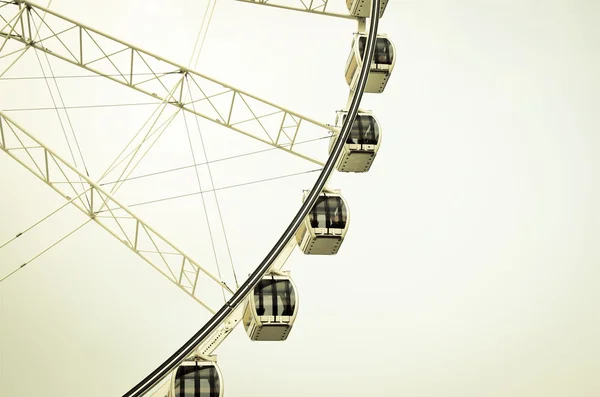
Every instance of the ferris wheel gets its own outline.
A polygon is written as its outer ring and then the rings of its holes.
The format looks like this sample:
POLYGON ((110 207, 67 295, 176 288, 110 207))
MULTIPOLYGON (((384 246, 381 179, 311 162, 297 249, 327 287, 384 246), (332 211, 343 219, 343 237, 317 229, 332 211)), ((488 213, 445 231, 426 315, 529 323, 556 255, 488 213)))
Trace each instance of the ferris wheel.
MULTIPOLYGON (((347 13, 329 12, 327 1, 307 4, 303 1, 259 2, 240 0, 256 7, 280 8, 284 13, 297 11, 357 21, 357 30, 352 37, 344 75, 349 91, 348 100, 335 115, 335 124, 323 123, 200 72, 138 47, 46 7, 25 1, 0 1, 0 81, 10 79, 11 73, 31 57, 36 57, 66 140, 60 151, 40 139, 33 120, 21 120, 0 107, 0 149, 64 199, 60 206, 8 240, 1 247, 8 247, 65 208, 75 208, 85 217, 84 222, 57 237, 46 247, 37 251, 23 264, 2 275, 2 281, 7 280, 89 223, 95 223, 202 307, 210 316, 198 332, 158 367, 124 395, 129 396, 222 396, 224 392, 224 375, 217 364, 214 352, 240 323, 252 341, 284 341, 290 335, 297 317, 300 293, 285 265, 296 246, 305 255, 334 255, 341 249, 350 226, 349 205, 340 191, 329 185, 332 172, 366 173, 374 163, 382 141, 382 129, 374 111, 359 108, 363 93, 383 93, 394 68, 396 57, 394 45, 386 35, 378 33, 378 22, 385 12, 387 0, 350 0, 346 2, 347 13), (148 175, 138 175, 139 167, 165 137, 165 132, 178 118, 188 133, 189 145, 193 146, 189 127, 201 119, 240 135, 268 149, 318 167, 319 176, 313 186, 299 194, 302 205, 267 255, 245 280, 239 278, 231 259, 231 277, 226 280, 215 253, 216 271, 189 254, 139 215, 129 202, 133 196, 145 203, 136 188, 126 189, 130 183, 148 175), (105 82, 148 98, 154 110, 104 172, 87 166, 57 80, 58 64, 80 72, 79 78, 98 76, 105 82)), ((204 154, 196 158, 192 147, 193 166, 187 169, 195 175, 200 193, 217 191, 201 132, 198 143, 204 154), (199 175, 199 157, 205 158, 206 175, 199 175), (210 181, 211 189, 203 189, 201 180, 210 181)), ((219 202, 215 193, 212 206, 202 202, 211 243, 215 251, 216 229, 211 229, 210 218, 217 219, 224 237, 222 247, 231 255, 219 202)), ((196 43, 196 61, 203 44, 213 10, 208 8, 196 43)), ((165 172, 158 167, 150 174, 155 175, 165 172)))

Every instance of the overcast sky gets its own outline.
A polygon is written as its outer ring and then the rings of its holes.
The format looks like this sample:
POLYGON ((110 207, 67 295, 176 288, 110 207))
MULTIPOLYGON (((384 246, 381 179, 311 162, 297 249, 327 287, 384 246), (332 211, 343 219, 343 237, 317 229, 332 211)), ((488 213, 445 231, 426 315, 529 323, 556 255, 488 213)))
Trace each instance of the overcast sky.
MULTIPOLYGON (((600 275, 599 136, 600 4, 594 0, 391 1, 379 29, 394 41, 399 59, 384 94, 365 96, 362 107, 373 111, 384 130, 382 147, 369 174, 335 175, 329 186, 341 189, 352 213, 349 233, 337 256, 306 256, 296 251, 287 263, 300 293, 299 316, 286 343, 251 343, 241 327, 217 350, 227 397, 365 396, 408 397, 597 396, 600 392, 599 288, 600 275)), ((164 360, 206 321, 209 313, 98 226, 90 224, 0 284, 0 395, 4 397, 57 396, 120 396, 164 360)), ((336 110, 345 107, 348 90, 343 75, 355 22, 225 1, 218 2, 198 69, 208 75, 325 123, 333 123, 336 110)), ((90 1, 54 0, 52 10, 187 66, 206 3, 197 1, 90 1)), ((218 197, 237 275, 243 280, 268 252, 301 203, 302 190, 312 186, 316 172, 219 191, 218 197)), ((138 106, 70 109, 69 116, 92 178, 97 179, 156 107, 138 106)), ((3 152, 0 156, 0 245, 61 205, 65 201, 3 152)), ((166 236, 216 273, 200 195, 131 208, 166 236)), ((0 108, 66 158, 70 157, 56 114, 48 110, 19 111, 15 109, 53 106, 44 80, 0 80, 0 108)), ((218 187, 314 170, 317 166, 282 153, 271 152, 218 163, 211 169, 218 187)), ((0 276, 14 269, 86 220, 76 209, 68 208, 0 251, 0 276)), ((69 106, 150 102, 149 98, 101 78, 59 79, 64 102, 69 106)), ((140 175, 192 163, 183 117, 179 117, 136 171, 140 175)), ((128 205, 198 190, 195 174, 183 172, 125 185, 119 197, 128 205)), ((201 120, 209 160, 264 149, 264 145, 201 120)), ((206 196, 221 269, 230 285, 233 279, 211 193, 206 196)), ((31 51, 5 77, 42 76, 37 57, 31 51)), ((89 74, 51 58, 51 65, 56 76, 89 74)), ((328 142, 321 140, 310 149, 325 156, 328 142)), ((195 137, 195 154, 202 158, 202 148, 195 137)), ((202 182, 207 183, 207 167, 201 167, 202 182)), ((332 9, 343 10, 343 4, 331 3, 332 9)))

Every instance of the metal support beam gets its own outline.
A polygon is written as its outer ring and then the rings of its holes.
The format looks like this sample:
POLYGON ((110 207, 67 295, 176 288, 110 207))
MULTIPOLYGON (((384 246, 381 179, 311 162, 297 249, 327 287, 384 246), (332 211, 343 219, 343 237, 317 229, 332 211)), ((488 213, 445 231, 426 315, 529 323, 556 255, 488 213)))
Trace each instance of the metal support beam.
POLYGON ((283 9, 303 12, 326 16, 345 19, 356 19, 355 16, 348 14, 342 14, 327 12, 326 10, 329 0, 312 0, 308 1, 302 0, 247 0, 236 0, 236 1, 253 4, 278 8, 283 9))
POLYGON ((67 162, 11 119, 0 110, 0 149, 14 159, 116 238, 178 287, 212 313, 215 313, 206 301, 198 296, 198 292, 206 292, 210 286, 234 293, 225 283, 199 264, 119 202, 109 193, 83 173, 67 162), (99 208, 109 208, 103 215, 98 215, 99 208))
POLYGON ((293 141, 282 138, 294 136, 298 130, 300 140, 307 140, 325 136, 334 128, 216 80, 84 25, 45 8, 26 1, 0 7, 0 20, 8 21, 0 33, 0 43, 10 41, 17 42, 97 74, 132 89, 211 121, 215 123, 316 164, 323 166, 324 162, 299 151, 297 146, 292 149, 293 141), (189 92, 188 97, 180 95, 172 90, 181 80, 185 76, 181 92, 189 92), (38 24, 40 27, 36 39, 28 32, 36 30, 38 24))

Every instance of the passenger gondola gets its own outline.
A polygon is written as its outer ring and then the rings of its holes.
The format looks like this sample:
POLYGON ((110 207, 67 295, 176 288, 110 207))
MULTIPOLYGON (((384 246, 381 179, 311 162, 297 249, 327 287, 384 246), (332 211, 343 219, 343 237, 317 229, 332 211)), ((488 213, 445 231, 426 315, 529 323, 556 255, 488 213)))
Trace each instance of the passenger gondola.
MULTIPOLYGON (((338 190, 334 192, 325 192, 321 193, 316 202, 296 234, 296 238, 300 248, 305 254, 332 255, 337 253, 346 234, 349 224, 349 214, 345 203, 338 190)), ((306 199, 308 192, 305 192, 304 199, 306 199)))
MULTIPOLYGON (((365 92, 370 93, 379 93, 383 92, 391 74, 395 64, 395 48, 392 42, 388 39, 386 35, 378 35, 376 41, 376 46, 374 56, 371 62, 370 71, 365 88, 365 92)), ((354 89, 357 83, 363 61, 367 37, 365 33, 355 33, 352 45, 352 49, 346 65, 346 80, 352 90, 354 89)))
POLYGON ((221 381, 221 374, 216 362, 189 360, 182 363, 177 369, 171 379, 171 389, 168 397, 223 397, 223 384, 221 381))
MULTIPOLYGON (((357 17, 369 17, 371 10, 371 0, 346 0, 347 7, 351 14, 357 17)), ((383 15, 388 2, 388 0, 380 0, 380 4, 379 17, 381 18, 383 15)))
POLYGON ((273 274, 265 276, 257 285, 247 299, 244 312, 243 321, 247 333, 250 339, 257 341, 281 341, 286 340, 293 325, 297 314, 298 306, 298 296, 295 286, 288 273, 284 273, 277 275, 273 274))
MULTIPOLYGON (((338 171, 343 172, 367 172, 370 168, 375 157, 379 149, 381 140, 381 131, 377 119, 369 112, 359 110, 351 128, 350 133, 343 148, 337 167, 338 171)), ((347 111, 338 111, 336 118, 336 127, 341 128, 344 121, 347 115, 347 111)), ((337 139, 337 134, 331 137, 329 150, 331 151, 337 139)))

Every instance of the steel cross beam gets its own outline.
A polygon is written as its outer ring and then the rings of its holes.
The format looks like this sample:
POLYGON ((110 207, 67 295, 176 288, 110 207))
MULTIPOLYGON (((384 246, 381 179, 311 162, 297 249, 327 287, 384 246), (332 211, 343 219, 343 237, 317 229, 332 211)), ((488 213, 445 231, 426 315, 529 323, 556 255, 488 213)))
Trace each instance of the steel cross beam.
POLYGON ((342 14, 327 12, 326 9, 329 0, 285 0, 235 0, 241 2, 248 3, 279 8, 310 13, 327 16, 339 18, 356 20, 358 18, 349 14, 342 14))
POLYGON ((337 132, 336 128, 314 120, 209 77, 103 33, 45 8, 26 1, 16 0, 0 7, 0 50, 9 41, 21 43, 27 47, 31 47, 157 99, 274 147, 319 165, 324 166, 323 162, 299 151, 296 146, 297 141, 322 137, 331 131, 337 132), (184 75, 184 84, 175 92, 171 92, 184 75), (35 34, 39 25, 39 33, 35 34))
POLYGON ((230 293, 234 293, 226 284, 183 252, 128 209, 96 183, 63 159, 11 119, 0 110, 0 149, 18 162, 112 235, 204 307, 210 312, 215 313, 207 302, 197 297, 200 291, 215 293, 208 288, 224 289, 230 293), (106 215, 99 215, 98 208, 109 208, 106 215))

